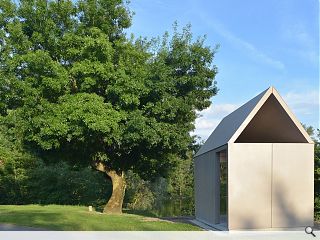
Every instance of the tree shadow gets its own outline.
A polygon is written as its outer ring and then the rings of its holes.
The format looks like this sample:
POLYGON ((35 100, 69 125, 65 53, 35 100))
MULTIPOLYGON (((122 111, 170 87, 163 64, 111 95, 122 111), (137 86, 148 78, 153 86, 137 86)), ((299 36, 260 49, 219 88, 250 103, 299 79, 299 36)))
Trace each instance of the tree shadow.
POLYGON ((21 211, 10 211, 2 212, 0 216, 0 222, 3 223, 13 224, 21 227, 29 227, 45 229, 49 229, 54 231, 57 230, 76 230, 80 228, 80 225, 75 222, 69 222, 65 221, 65 214, 59 213, 48 212, 40 210, 25 209, 21 211))
POLYGON ((154 218, 158 217, 155 213, 145 210, 135 210, 127 209, 123 209, 123 213, 129 214, 140 215, 138 216, 149 217, 156 217, 154 218))
MULTIPOLYGON (((274 183, 275 187, 274 188, 272 199, 270 224, 264 228, 258 225, 255 219, 258 215, 256 211, 259 211, 259 209, 252 207, 252 210, 245 215, 239 216, 237 217, 235 222, 240 223, 240 226, 237 226, 236 229, 257 229, 280 228, 284 230, 300 230, 301 227, 312 226, 314 225, 313 218, 313 213, 311 207, 307 205, 303 202, 299 202, 295 199, 290 198, 289 191, 280 181, 274 183)), ((296 195, 297 194, 302 194, 297 191, 296 195)))
MULTIPOLYGON (((302 202, 297 205, 297 200, 289 198, 285 188, 280 182, 276 182, 277 187, 273 194, 274 194, 272 205, 273 211, 272 219, 273 217, 272 227, 289 228, 301 227, 312 226, 313 224, 313 214, 312 209, 308 210, 309 207, 302 202), (280 217, 280 222, 278 221, 280 217)), ((304 194, 300 192, 296 192, 297 195, 304 194)))

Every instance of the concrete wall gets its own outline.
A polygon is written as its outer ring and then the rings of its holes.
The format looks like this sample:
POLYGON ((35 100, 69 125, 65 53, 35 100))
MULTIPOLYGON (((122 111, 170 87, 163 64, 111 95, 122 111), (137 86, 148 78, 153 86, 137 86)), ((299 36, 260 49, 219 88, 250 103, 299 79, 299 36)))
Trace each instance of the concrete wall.
POLYGON ((289 143, 285 144, 273 144, 273 164, 272 199, 272 227, 298 227, 313 226, 314 206, 314 153, 313 144, 302 144, 289 143))
POLYGON ((213 225, 219 221, 219 212, 220 208, 218 198, 219 200, 219 185, 217 184, 219 175, 219 167, 217 157, 215 151, 210 151, 195 158, 195 173, 195 211, 196 219, 205 223, 209 225, 213 225))
POLYGON ((313 144, 305 143, 235 143, 228 146, 228 167, 229 171, 228 180, 228 191, 229 196, 228 200, 229 210, 228 226, 230 230, 235 229, 255 229, 285 227, 296 227, 313 225, 313 144))
POLYGON ((228 180, 228 190, 229 218, 228 224, 229 230, 236 229, 246 229, 271 228, 271 170, 272 148, 272 144, 268 143, 238 143, 236 144, 229 144, 228 149, 228 167, 229 171, 228 180))

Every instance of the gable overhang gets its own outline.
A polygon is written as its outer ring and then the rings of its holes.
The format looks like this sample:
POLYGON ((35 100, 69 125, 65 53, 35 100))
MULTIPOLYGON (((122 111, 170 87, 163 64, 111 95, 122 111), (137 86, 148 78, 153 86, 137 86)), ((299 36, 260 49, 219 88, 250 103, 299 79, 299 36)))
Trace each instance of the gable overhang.
POLYGON ((274 87, 270 87, 265 93, 264 95, 259 101, 247 117, 242 123, 238 129, 237 129, 228 142, 228 144, 231 143, 235 143, 238 138, 251 121, 271 95, 273 95, 287 114, 297 128, 303 136, 307 142, 312 144, 314 143, 306 131, 298 120, 289 108, 278 92, 274 87))
POLYGON ((250 113, 260 100, 265 94, 268 89, 265 90, 247 102, 225 117, 221 121, 195 155, 194 157, 196 157, 220 147, 228 144, 228 142, 233 135, 250 113))

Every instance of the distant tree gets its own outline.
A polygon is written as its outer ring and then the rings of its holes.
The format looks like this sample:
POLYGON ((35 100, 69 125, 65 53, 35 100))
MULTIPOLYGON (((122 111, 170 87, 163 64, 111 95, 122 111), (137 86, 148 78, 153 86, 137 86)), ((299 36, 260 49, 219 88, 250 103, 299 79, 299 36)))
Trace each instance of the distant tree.
POLYGON ((314 181, 315 199, 315 216, 316 220, 320 220, 320 129, 315 130, 312 126, 306 126, 304 123, 303 126, 306 130, 315 143, 314 150, 314 158, 315 156, 314 163, 314 181))
POLYGON ((194 122, 197 116, 196 111, 200 111, 210 106, 210 99, 217 91, 214 80, 217 70, 212 64, 215 50, 205 46, 203 38, 193 41, 189 25, 180 34, 175 27, 171 40, 167 34, 160 40, 128 39, 123 31, 131 25, 131 13, 122 0, 81 0, 77 1, 65 0, 21 0, 18 5, 11 0, 1 0, 0 8, 0 110, 9 125, 24 141, 25 145, 39 153, 49 154, 59 152, 73 160, 88 164, 107 174, 113 185, 112 195, 105 207, 104 212, 113 213, 121 212, 126 187, 124 173, 131 169, 145 179, 165 174, 174 163, 169 156, 184 154, 193 140, 189 133, 194 129, 194 122))
POLYGON ((315 141, 316 141, 316 137, 318 136, 315 136, 315 131, 314 127, 310 126, 305 125, 307 124, 302 124, 303 127, 311 138, 315 141))
POLYGON ((27 184, 26 183, 29 177, 27 173, 29 169, 35 166, 37 159, 31 154, 28 151, 24 151, 20 143, 11 138, 6 127, 1 121, 1 115, 0 117, 0 204, 20 204, 24 203, 23 199, 27 200, 28 196, 27 184))
MULTIPOLYGON (((176 158, 177 164, 172 170, 168 179, 169 183, 172 187, 170 193, 173 198, 179 202, 179 206, 181 210, 182 208, 182 204, 184 201, 188 201, 193 203, 194 199, 193 197, 194 193, 194 187, 193 162, 192 153, 190 150, 187 155, 183 158, 176 158)), ((190 205, 193 206, 193 204, 190 205)))
POLYGON ((190 151, 185 158, 181 158, 175 170, 178 177, 170 179, 173 186, 174 191, 177 195, 173 195, 176 201, 179 200, 179 207, 182 214, 187 215, 194 215, 195 204, 194 193, 194 173, 193 156, 190 151))

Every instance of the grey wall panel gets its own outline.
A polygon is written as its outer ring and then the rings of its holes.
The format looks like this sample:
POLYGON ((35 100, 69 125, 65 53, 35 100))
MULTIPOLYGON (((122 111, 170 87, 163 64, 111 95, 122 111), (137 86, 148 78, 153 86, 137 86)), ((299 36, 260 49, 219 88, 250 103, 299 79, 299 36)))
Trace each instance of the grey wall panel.
POLYGON ((313 144, 293 143, 278 143, 273 145, 273 163, 272 198, 272 227, 287 227, 312 226, 313 224, 314 192, 314 163, 313 144))
POLYGON ((246 229, 271 228, 271 170, 272 148, 272 144, 268 143, 237 143, 228 145, 228 166, 229 170, 228 181, 228 208, 228 222, 229 230, 236 229, 246 229))
POLYGON ((215 199, 217 194, 215 194, 216 185, 215 180, 216 175, 214 169, 215 169, 216 155, 217 154, 213 151, 204 154, 195 158, 195 213, 197 219, 206 223, 212 226, 217 221, 216 210, 216 206, 215 199))

